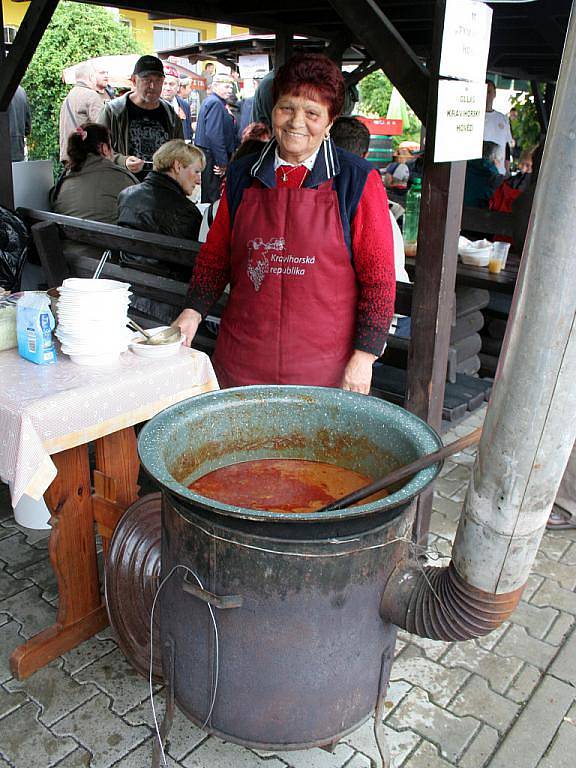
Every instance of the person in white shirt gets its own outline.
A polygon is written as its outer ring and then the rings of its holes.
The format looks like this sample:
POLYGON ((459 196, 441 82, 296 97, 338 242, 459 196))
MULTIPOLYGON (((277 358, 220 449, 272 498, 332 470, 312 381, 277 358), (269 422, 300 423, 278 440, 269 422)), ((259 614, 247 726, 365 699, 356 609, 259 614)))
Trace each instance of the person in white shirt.
POLYGON ((496 166, 500 174, 504 175, 508 175, 510 170, 510 153, 513 142, 509 119, 506 115, 493 109, 493 104, 496 94, 496 88, 493 80, 487 80, 486 112, 485 117, 484 134, 483 139, 497 144, 499 148, 495 161, 496 166))

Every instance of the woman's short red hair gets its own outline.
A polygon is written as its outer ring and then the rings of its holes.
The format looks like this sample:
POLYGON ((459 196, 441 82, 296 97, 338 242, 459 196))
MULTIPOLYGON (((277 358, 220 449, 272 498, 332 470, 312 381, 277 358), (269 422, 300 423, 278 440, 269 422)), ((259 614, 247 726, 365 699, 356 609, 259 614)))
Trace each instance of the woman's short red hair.
POLYGON ((273 95, 274 105, 282 95, 303 96, 323 103, 328 109, 330 119, 334 120, 342 111, 344 105, 345 87, 343 75, 337 64, 327 57, 321 54, 303 54, 292 58, 278 70, 273 82, 273 95))

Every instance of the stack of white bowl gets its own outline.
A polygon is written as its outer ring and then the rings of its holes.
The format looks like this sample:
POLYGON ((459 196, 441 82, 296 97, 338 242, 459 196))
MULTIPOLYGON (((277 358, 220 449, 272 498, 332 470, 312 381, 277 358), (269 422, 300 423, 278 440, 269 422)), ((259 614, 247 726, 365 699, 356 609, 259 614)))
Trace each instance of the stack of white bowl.
POLYGON ((106 279, 67 278, 59 289, 59 297, 57 307, 58 324, 55 334, 61 343, 63 352, 70 356, 71 360, 80 365, 99 366, 113 364, 126 349, 132 335, 126 327, 130 292, 130 284, 106 279))

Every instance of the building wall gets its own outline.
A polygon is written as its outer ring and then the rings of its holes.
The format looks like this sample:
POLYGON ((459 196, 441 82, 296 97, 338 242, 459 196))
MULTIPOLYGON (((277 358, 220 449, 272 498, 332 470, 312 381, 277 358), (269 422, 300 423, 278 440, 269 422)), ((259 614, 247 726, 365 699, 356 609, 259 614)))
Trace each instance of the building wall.
MULTIPOLYGON (((189 19, 172 19, 151 21, 146 13, 133 11, 120 11, 120 18, 130 22, 134 36, 142 45, 146 52, 154 52, 153 35, 154 25, 177 27, 198 30, 200 34, 200 39, 212 39, 216 37, 216 23, 189 19)), ((11 0, 2 0, 4 26, 19 26, 27 10, 29 3, 21 2, 15 2, 11 0)), ((233 26, 231 34, 244 34, 248 32, 247 28, 233 26)))

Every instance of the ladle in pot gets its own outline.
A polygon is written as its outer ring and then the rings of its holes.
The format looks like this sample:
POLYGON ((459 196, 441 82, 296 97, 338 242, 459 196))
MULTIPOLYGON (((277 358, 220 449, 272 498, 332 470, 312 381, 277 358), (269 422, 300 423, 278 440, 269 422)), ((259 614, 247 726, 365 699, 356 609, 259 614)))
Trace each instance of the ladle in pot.
POLYGON ((432 453, 422 456, 406 465, 395 470, 383 477, 346 495, 315 511, 316 512, 325 512, 343 509, 363 500, 369 496, 383 490, 388 486, 407 479, 418 472, 458 452, 479 442, 483 427, 479 427, 469 434, 432 453))
POLYGON ((177 341, 180 337, 181 333, 179 328, 171 327, 154 334, 151 334, 130 318, 128 321, 127 326, 143 335, 146 339, 143 343, 147 345, 160 345, 177 341))

